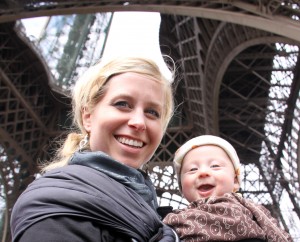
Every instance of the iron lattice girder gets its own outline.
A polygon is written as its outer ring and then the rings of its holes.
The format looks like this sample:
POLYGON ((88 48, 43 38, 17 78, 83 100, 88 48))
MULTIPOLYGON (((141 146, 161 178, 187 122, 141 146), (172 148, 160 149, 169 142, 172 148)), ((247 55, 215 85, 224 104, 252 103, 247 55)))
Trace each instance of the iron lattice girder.
POLYGON ((300 27, 299 21, 300 17, 299 2, 290 0, 280 1, 276 0, 264 1, 248 1, 244 0, 236 1, 225 0, 221 1, 207 1, 202 0, 196 1, 157 1, 153 0, 145 1, 136 1, 132 0, 122 1, 116 1, 112 0, 108 1, 85 1, 80 0, 66 1, 36 1, 6 0, 0 4, 0 22, 5 22, 12 21, 23 18, 44 16, 63 15, 76 13, 81 14, 101 12, 130 11, 151 11, 160 12, 164 14, 171 14, 191 16, 217 20, 239 24, 246 26, 259 28, 268 31, 300 41, 299 31, 300 27))
POLYGON ((16 34, 11 23, 0 24, 0 74, 1 90, 0 111, 1 121, 0 125, 2 138, 4 141, 1 145, 3 149, 12 151, 13 157, 8 151, 8 156, 13 162, 15 170, 19 170, 19 174, 16 174, 17 177, 10 177, 15 181, 16 189, 20 189, 18 193, 13 193, 15 200, 19 194, 34 178, 35 173, 38 171, 37 160, 41 155, 50 137, 57 134, 55 125, 57 121, 59 113, 59 96, 53 92, 47 82, 49 81, 45 70, 42 65, 38 60, 36 55, 16 34))

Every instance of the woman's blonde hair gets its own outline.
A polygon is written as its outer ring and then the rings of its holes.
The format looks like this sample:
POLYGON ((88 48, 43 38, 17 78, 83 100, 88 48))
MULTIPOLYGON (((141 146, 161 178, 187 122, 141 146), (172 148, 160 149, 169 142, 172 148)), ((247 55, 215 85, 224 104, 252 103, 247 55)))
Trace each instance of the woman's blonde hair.
MULTIPOLYGON (((72 100, 73 122, 78 132, 73 132, 68 135, 62 146, 57 152, 56 156, 51 163, 43 167, 41 171, 45 171, 60 167, 67 165, 68 161, 74 152, 78 150, 80 141, 88 134, 83 126, 82 113, 83 109, 88 109, 89 112, 93 112, 94 108, 104 94, 106 86, 110 78, 116 75, 128 72, 132 72, 146 76, 156 80, 161 83, 165 98, 164 111, 162 115, 164 126, 164 131, 166 130, 173 113, 174 107, 174 103, 172 89, 172 84, 173 80, 168 80, 156 63, 150 59, 142 57, 118 57, 104 63, 100 62, 95 65, 90 67, 79 79, 74 86, 72 93, 72 100)), ((172 73, 172 79, 173 77, 175 68, 169 69, 172 73)))

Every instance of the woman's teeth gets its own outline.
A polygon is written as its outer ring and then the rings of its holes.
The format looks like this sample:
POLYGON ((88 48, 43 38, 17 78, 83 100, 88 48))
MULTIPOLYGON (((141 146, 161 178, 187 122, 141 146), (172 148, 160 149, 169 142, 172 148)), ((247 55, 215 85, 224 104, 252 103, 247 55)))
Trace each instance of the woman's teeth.
POLYGON ((141 148, 143 146, 143 142, 139 141, 126 138, 122 137, 118 137, 117 139, 120 143, 136 147, 141 148))

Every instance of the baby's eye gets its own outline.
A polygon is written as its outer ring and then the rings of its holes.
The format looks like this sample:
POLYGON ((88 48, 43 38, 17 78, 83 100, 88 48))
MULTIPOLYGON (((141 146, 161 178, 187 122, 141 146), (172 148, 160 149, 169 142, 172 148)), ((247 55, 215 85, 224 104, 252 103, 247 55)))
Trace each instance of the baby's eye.
POLYGON ((160 118, 160 116, 159 112, 153 109, 148 109, 146 112, 152 116, 158 118, 160 118))
POLYGON ((196 167, 185 167, 182 172, 184 174, 191 175, 197 172, 198 168, 196 167))
POLYGON ((220 165, 216 164, 211 165, 212 168, 216 168, 220 167, 220 165))

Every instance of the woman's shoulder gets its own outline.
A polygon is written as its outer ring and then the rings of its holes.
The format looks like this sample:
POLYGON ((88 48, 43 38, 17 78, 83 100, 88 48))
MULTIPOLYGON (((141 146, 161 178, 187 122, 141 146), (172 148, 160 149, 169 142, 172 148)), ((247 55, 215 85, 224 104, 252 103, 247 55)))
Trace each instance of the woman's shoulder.
POLYGON ((21 236, 17 241, 20 242, 40 242, 42 237, 44 242, 64 242, 75 241, 104 242, 128 242, 132 240, 130 239, 118 234, 114 231, 111 231, 103 227, 102 227, 90 220, 78 217, 66 216, 58 216, 54 217, 47 218, 36 223, 29 227, 21 236))

